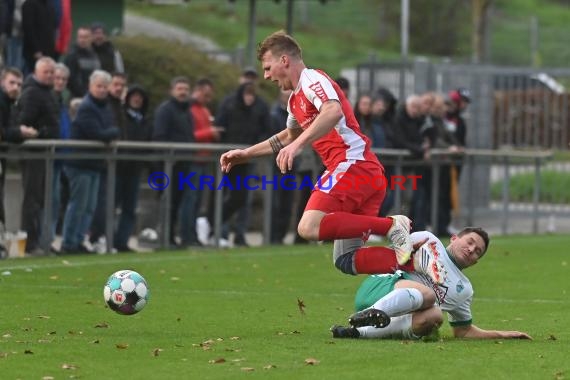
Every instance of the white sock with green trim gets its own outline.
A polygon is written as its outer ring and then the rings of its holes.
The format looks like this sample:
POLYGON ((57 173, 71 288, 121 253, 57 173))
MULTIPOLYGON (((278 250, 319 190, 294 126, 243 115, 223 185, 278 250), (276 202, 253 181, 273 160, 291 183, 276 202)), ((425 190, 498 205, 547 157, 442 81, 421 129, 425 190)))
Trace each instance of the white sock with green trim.
POLYGON ((395 289, 379 300, 372 306, 372 308, 384 311, 389 317, 394 317, 409 313, 419 309, 423 303, 423 295, 418 289, 412 288, 399 288, 395 289))

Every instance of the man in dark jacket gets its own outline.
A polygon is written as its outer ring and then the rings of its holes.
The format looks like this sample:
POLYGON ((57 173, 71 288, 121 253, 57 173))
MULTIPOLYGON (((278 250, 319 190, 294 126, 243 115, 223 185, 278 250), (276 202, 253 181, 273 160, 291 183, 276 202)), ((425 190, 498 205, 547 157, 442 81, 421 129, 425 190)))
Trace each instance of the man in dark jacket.
POLYGON ((111 73, 117 72, 122 73, 124 72, 124 66, 121 54, 119 52, 108 38, 103 24, 99 23, 95 23, 91 25, 91 29, 93 36, 92 48, 97 55, 101 64, 101 68, 111 73))
MULTIPOLYGON (((33 128, 25 126, 14 126, 15 110, 15 101, 20 97, 23 76, 20 70, 13 68, 6 68, 1 72, 0 87, 0 141, 20 143, 25 139, 37 137, 37 131, 33 128)), ((0 223, 5 226, 4 192, 6 169, 6 159, 0 159, 0 223)))
MULTIPOLYGON (((247 82, 240 85, 236 93, 228 98, 225 104, 221 105, 216 116, 215 125, 226 129, 222 136, 222 142, 236 144, 252 145, 261 141, 270 134, 271 126, 271 116, 266 103, 257 94, 255 82, 247 82)), ((246 206, 246 216, 249 211, 248 198, 248 190, 236 183, 241 178, 253 174, 254 167, 250 163, 235 167, 227 176, 235 189, 227 193, 223 204, 223 221, 226 222, 242 208, 246 206)), ((236 233, 234 240, 234 245, 247 246, 245 238, 245 231, 240 234, 236 233)), ((210 224, 213 225, 213 213, 209 213, 210 224)), ((247 221, 240 219, 239 224, 247 225, 247 221)))
MULTIPOLYGON (((70 184, 70 197, 64 220, 62 249, 62 253, 75 253, 88 251, 82 244, 84 236, 91 223, 92 216, 96 206, 100 174, 105 164, 103 160, 68 160, 64 169, 70 184)), ((107 101, 108 87, 111 81, 111 75, 101 70, 95 70, 89 80, 89 91, 79 107, 77 114, 72 123, 71 134, 71 139, 109 142, 119 137, 120 132, 118 128, 114 126, 112 113, 107 101)))
POLYGON ((92 33, 90 28, 86 27, 80 27, 77 31, 76 42, 69 53, 65 58, 64 62, 70 71, 70 75, 68 83, 68 87, 71 93, 72 97, 82 97, 87 93, 91 72, 102 67, 97 56, 91 47, 92 39, 92 33))
POLYGON ((36 62, 39 58, 46 56, 55 58, 55 45, 57 26, 56 12, 50 0, 26 0, 23 5, 22 10, 23 53, 26 65, 28 70, 33 70, 36 62))
MULTIPOLYGON (((111 73, 111 82, 109 86, 107 101, 112 112, 113 116, 113 125, 119 128, 122 134, 125 127, 125 117, 123 105, 123 101, 124 91, 126 87, 127 81, 126 75, 122 73, 111 73)), ((95 211, 90 229, 90 235, 89 239, 95 250, 101 254, 107 251, 106 242, 104 237, 106 224, 106 208, 102 206, 97 206, 95 211)), ((97 205, 105 205, 107 201, 107 172, 105 167, 100 176, 99 191, 97 197, 97 205)))
MULTIPOLYGON (((184 77, 176 77, 171 81, 170 90, 170 98, 161 103, 157 108, 155 112, 153 133, 152 140, 166 142, 194 142, 194 129, 191 114, 188 110, 190 102, 190 83, 188 79, 184 77)), ((195 203, 188 199, 184 202, 185 210, 179 210, 184 191, 184 189, 179 189, 180 175, 187 175, 189 163, 185 161, 177 161, 173 167, 173 174, 172 183, 170 187, 172 192, 171 203, 170 238, 170 244, 174 246, 178 245, 175 239, 178 216, 180 213, 180 231, 182 236, 188 235, 186 231, 195 226, 195 222, 188 219, 189 211, 191 208, 195 207, 195 203)))
MULTIPOLYGON (((18 113, 16 125, 23 125, 32 127, 38 132, 38 138, 49 139, 57 139, 59 135, 59 107, 55 96, 52 91, 55 71, 55 63, 52 58, 42 57, 36 62, 34 74, 28 77, 24 82, 22 94, 18 104, 18 113)), ((43 254, 43 251, 39 248, 41 228, 41 219, 44 202, 45 161, 41 160, 23 160, 22 165, 22 176, 24 195, 22 210, 22 229, 28 233, 26 252, 33 254, 43 254)))
MULTIPOLYGON (((121 211, 115 236, 114 247, 120 252, 127 252, 132 250, 128 245, 128 241, 134 229, 135 223, 141 172, 144 166, 144 162, 140 161, 119 161, 117 164, 116 201, 116 205, 121 211)), ((145 90, 139 86, 133 85, 128 91, 125 100, 124 110, 125 116, 125 124, 121 134, 121 140, 132 141, 150 141, 152 130, 152 120, 147 117, 148 105, 148 96, 145 90)), ((133 150, 133 154, 141 154, 141 150, 133 150)))

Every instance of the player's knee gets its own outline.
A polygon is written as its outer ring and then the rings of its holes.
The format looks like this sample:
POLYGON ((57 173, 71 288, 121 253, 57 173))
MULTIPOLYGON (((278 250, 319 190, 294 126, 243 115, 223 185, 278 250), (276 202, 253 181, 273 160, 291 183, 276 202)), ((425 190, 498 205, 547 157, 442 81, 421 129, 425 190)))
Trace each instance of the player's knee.
POLYGON ((305 221, 302 219, 299 224, 297 228, 297 231, 299 235, 303 238, 307 240, 318 240, 318 231, 315 231, 315 229, 312 224, 312 223, 305 221))
POLYGON ((430 334, 434 329, 438 329, 443 323, 443 315, 440 309, 435 307, 429 309, 421 312, 414 313, 413 318, 413 330, 415 335, 420 336, 425 336, 430 334))
POLYGON ((346 274, 355 275, 358 273, 355 273, 353 259, 354 261, 354 252, 350 252, 342 255, 338 257, 335 261, 335 266, 342 272, 346 274))

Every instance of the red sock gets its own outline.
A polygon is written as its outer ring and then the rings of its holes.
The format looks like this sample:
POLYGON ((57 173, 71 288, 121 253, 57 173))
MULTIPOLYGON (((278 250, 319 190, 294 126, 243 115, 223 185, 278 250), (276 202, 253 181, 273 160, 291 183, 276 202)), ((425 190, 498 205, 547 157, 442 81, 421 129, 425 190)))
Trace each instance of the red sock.
POLYGON ((383 274, 392 273, 398 269, 408 272, 414 271, 413 259, 402 265, 398 265, 394 250, 387 247, 364 247, 356 250, 354 257, 354 264, 357 274, 383 274))
POLYGON ((334 212, 324 216, 320 223, 319 234, 319 240, 330 240, 356 238, 366 238, 370 234, 375 234, 385 236, 392 225, 393 219, 389 218, 358 215, 345 212, 334 212))

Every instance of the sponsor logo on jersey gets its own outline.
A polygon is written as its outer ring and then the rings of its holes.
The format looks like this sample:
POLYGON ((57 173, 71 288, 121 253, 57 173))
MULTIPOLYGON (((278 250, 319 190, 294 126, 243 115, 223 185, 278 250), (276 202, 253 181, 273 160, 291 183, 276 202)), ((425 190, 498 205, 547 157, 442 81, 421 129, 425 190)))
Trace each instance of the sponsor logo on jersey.
POLYGON ((329 100, 320 82, 315 82, 309 86, 310 89, 314 91, 316 95, 323 103, 329 100))
POLYGON ((435 293, 436 298, 439 305, 441 305, 445 302, 445 298, 447 294, 448 290, 448 287, 443 285, 439 285, 435 284, 431 278, 428 278, 428 279, 432 285, 433 286, 431 286, 435 293))
POLYGON ((461 293, 464 289, 464 286, 462 282, 460 280, 456 285, 456 289, 457 293, 461 293))
POLYGON ((299 100, 299 105, 303 113, 306 113, 307 111, 307 107, 305 102, 303 98, 301 97, 299 100))

